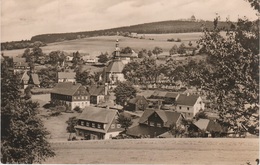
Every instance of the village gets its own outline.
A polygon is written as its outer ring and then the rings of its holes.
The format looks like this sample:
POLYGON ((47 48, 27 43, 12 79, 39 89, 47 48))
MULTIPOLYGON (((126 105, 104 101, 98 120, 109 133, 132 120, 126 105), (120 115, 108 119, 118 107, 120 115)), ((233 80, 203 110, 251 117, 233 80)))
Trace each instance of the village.
MULTIPOLYGON (((252 136, 247 129, 242 123, 238 123, 237 127, 233 129, 228 129, 217 122, 219 117, 218 112, 213 110, 209 102, 201 90, 191 86, 186 86, 180 81, 173 81, 168 79, 162 74, 158 75, 154 81, 143 80, 142 76, 138 81, 133 70, 127 70, 126 68, 144 59, 152 59, 156 62, 169 64, 177 57, 182 57, 187 61, 192 61, 189 57, 195 57, 199 50, 191 44, 170 54, 163 53, 158 46, 153 52, 148 52, 149 56, 145 57, 146 51, 141 50, 138 54, 132 49, 128 47, 124 49, 119 48, 120 40, 115 40, 115 49, 111 56, 106 53, 96 57, 92 57, 87 54, 82 56, 79 51, 71 54, 58 51, 50 53, 49 57, 36 55, 35 57, 27 55, 30 50, 26 49, 23 55, 11 58, 7 57, 2 54, 1 63, 5 63, 9 66, 9 70, 20 76, 21 90, 25 98, 34 100, 39 102, 40 115, 50 132, 50 140, 70 141, 81 140, 95 140, 149 138, 220 137, 241 137, 252 136), (46 63, 46 57, 56 69, 54 72, 47 69, 41 69, 52 65, 46 63)), ((37 53, 42 53, 40 48, 32 49, 37 53)), ((255 113, 255 118, 251 121, 257 121, 259 115, 255 113)), ((149 72, 147 77, 156 72, 149 72)), ((131 36, 137 36, 134 32, 131 36)), ((179 65, 174 62, 173 65, 179 65)))

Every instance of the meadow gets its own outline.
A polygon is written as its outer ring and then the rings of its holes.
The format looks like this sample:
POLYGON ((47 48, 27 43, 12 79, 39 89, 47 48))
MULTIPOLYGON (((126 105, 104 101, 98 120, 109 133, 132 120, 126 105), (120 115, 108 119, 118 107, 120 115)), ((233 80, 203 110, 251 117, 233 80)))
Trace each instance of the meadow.
MULTIPOLYGON (((81 53, 87 53, 93 56, 98 56, 102 52, 108 52, 110 55, 115 49, 115 43, 118 38, 119 42, 121 48, 129 46, 137 52, 143 49, 152 50, 156 46, 162 47, 163 51, 168 53, 172 46, 176 44, 178 47, 182 42, 169 42, 166 40, 172 38, 176 39, 179 38, 187 45, 191 41, 195 46, 197 41, 203 33, 170 33, 168 34, 145 34, 145 39, 141 39, 125 37, 121 36, 102 36, 79 39, 67 41, 51 43, 44 47, 41 47, 44 53, 48 54, 49 52, 59 50, 64 51, 70 53, 78 51, 81 53), (149 40, 149 38, 153 38, 155 40, 149 40)), ((19 49, 17 50, 1 51, 7 56, 13 56, 22 55, 25 49, 19 49)), ((141 36, 143 35, 138 35, 141 36)))
POLYGON ((234 165, 232 164, 242 165, 251 162, 252 164, 256 164, 255 160, 259 157, 259 143, 258 139, 244 139, 238 138, 234 139, 228 138, 172 138, 168 139, 135 139, 113 140, 74 141, 68 142, 52 142, 51 144, 56 153, 56 156, 47 160, 43 163, 49 163, 56 164, 60 163, 65 164, 203 164, 234 165))

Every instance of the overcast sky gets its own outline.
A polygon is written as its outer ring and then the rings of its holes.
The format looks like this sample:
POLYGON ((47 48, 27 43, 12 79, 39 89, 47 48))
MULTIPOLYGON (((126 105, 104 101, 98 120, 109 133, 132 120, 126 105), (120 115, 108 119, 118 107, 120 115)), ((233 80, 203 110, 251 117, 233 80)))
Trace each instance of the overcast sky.
POLYGON ((217 13, 220 15, 223 22, 228 15, 231 20, 235 21, 238 17, 246 16, 251 20, 256 19, 256 11, 251 8, 249 4, 243 0, 1 0, 1 41, 7 41, 29 39, 34 35, 49 33, 71 32, 96 30, 131 25, 159 21, 172 20, 191 17, 192 14, 198 19, 213 20, 217 13))

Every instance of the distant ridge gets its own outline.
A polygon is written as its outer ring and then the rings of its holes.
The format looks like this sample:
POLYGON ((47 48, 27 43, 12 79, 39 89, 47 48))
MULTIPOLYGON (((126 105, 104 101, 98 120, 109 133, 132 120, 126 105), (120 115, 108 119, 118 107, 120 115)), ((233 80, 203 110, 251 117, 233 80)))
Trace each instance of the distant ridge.
MULTIPOLYGON (((118 34, 120 35, 129 36, 131 32, 132 33, 145 34, 153 34, 174 33, 180 33, 197 32, 201 32, 202 30, 202 25, 206 26, 209 30, 213 28, 213 22, 211 21, 190 21, 176 20, 172 20, 170 21, 166 21, 147 23, 129 26, 100 30, 89 31, 68 33, 43 34, 34 36, 31 39, 32 42, 39 41, 46 43, 58 42, 61 41, 70 40, 95 36, 108 35, 114 35, 118 34)), ((224 28, 228 26, 226 22, 219 22, 219 27, 224 28)))

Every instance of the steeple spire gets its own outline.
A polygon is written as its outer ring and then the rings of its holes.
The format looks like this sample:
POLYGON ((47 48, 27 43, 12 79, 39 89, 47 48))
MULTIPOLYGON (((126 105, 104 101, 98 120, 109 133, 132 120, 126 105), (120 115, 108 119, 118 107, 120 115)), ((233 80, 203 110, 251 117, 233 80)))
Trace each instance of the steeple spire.
POLYGON ((119 40, 117 38, 116 43, 115 47, 116 45, 115 50, 115 58, 118 58, 119 60, 120 56, 120 51, 119 44, 119 40))

